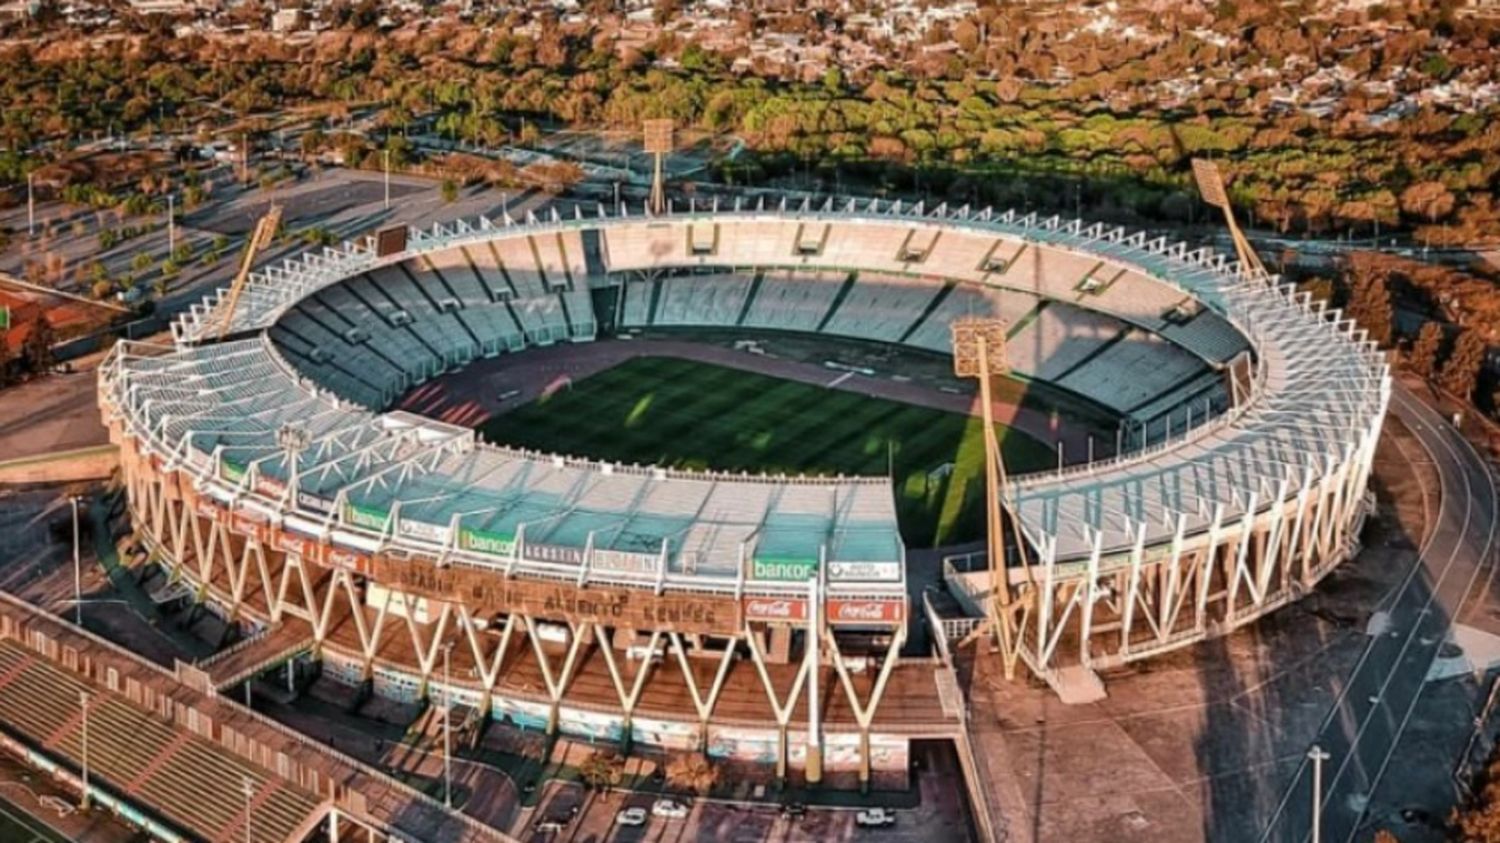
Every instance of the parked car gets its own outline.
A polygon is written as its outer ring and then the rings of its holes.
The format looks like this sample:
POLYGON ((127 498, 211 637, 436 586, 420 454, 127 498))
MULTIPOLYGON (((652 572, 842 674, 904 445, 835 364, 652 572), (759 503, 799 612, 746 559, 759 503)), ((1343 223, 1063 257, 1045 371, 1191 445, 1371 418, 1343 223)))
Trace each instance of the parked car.
POLYGON ((659 799, 652 805, 651 812, 654 816, 670 819, 679 819, 686 818, 688 814, 688 807, 672 799, 659 799))
POLYGON ((870 828, 890 826, 895 824, 896 818, 893 812, 883 808, 871 808, 859 811, 855 818, 857 826, 870 828))
POLYGON ((637 827, 642 826, 646 823, 648 816, 646 809, 639 807, 630 807, 619 812, 616 817, 616 823, 623 826, 632 827, 637 827))
POLYGON ((564 829, 566 822, 560 819, 554 818, 546 818, 536 822, 534 826, 535 831, 541 833, 553 833, 560 832, 564 829))

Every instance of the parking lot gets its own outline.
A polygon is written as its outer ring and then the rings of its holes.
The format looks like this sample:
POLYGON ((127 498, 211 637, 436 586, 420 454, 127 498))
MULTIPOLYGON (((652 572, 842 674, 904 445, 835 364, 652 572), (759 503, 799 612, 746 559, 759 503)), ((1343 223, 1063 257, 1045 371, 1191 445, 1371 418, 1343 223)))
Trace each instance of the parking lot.
POLYGON ((874 838, 905 843, 965 843, 977 840, 972 831, 960 776, 951 751, 935 742, 913 745, 915 807, 894 809, 895 824, 868 830, 857 825, 858 801, 875 806, 886 800, 878 793, 863 801, 851 793, 836 794, 850 807, 807 806, 800 817, 786 810, 783 804, 796 802, 799 797, 789 794, 780 801, 769 787, 763 801, 710 800, 672 795, 666 798, 685 804, 686 818, 652 816, 652 805, 661 797, 654 793, 622 791, 588 791, 576 783, 550 782, 537 805, 511 829, 519 839, 536 843, 656 843, 662 841, 725 841, 729 843, 760 843, 764 841, 839 841, 874 838), (642 826, 628 826, 617 821, 621 813, 632 808, 642 809, 648 817, 642 826), (548 819, 561 823, 561 829, 549 830, 548 819))

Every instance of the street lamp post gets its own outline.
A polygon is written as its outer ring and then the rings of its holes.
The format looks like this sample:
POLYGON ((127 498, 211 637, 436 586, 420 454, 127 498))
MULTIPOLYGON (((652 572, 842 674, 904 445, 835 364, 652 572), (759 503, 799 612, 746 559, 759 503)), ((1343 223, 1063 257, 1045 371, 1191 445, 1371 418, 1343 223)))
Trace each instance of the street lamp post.
POLYGON ((453 642, 449 641, 444 647, 444 690, 443 694, 444 742, 444 783, 445 807, 452 809, 451 770, 451 706, 452 698, 450 665, 453 642))
POLYGON ((175 208, 174 195, 170 193, 167 196, 167 220, 169 247, 168 255, 170 259, 175 253, 175 208))
POLYGON ((1323 806, 1322 781, 1322 763, 1330 758, 1330 754, 1319 746, 1315 745, 1307 754, 1313 765, 1311 843, 1321 843, 1321 817, 1323 806))
POLYGON ((75 590, 74 604, 75 608, 75 624, 82 626, 81 573, 81 563, 79 525, 79 496, 75 495, 70 497, 72 513, 73 541, 73 551, 75 590))
POLYGON ((34 181, 34 173, 27 172, 27 196, 28 218, 28 237, 35 237, 35 231, 34 181))
POLYGON ((384 208, 388 210, 390 207, 390 150, 387 148, 382 150, 383 165, 384 193, 384 208))
POLYGON ((90 795, 88 757, 88 709, 90 697, 86 690, 80 690, 79 695, 81 714, 81 781, 82 785, 81 808, 88 809, 90 795))

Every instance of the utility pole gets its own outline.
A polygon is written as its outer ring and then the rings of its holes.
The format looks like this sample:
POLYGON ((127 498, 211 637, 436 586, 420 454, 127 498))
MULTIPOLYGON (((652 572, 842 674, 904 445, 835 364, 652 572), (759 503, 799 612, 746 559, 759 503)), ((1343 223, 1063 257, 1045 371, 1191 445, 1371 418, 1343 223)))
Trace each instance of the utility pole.
POLYGON ((85 690, 80 690, 79 695, 81 711, 81 779, 82 786, 81 807, 87 810, 90 799, 88 756, 88 710, 90 699, 89 693, 85 690))
POLYGON ((34 173, 28 172, 27 177, 28 231, 28 237, 35 237, 35 216, 34 193, 34 173))
POLYGON ((175 204, 174 195, 170 193, 167 196, 167 201, 168 207, 167 220, 169 244, 169 259, 175 254, 175 204))
POLYGON ((1330 754, 1315 744, 1306 756, 1313 762, 1312 812, 1311 827, 1311 843, 1321 843, 1321 828, 1322 798, 1322 763, 1330 758, 1330 754))
POLYGON ((444 645, 444 690, 443 694, 444 742, 444 785, 445 807, 452 809, 451 768, 451 713, 452 695, 450 665, 451 651, 454 643, 450 641, 444 645))
POLYGON ((388 210, 390 207, 390 151, 388 147, 382 150, 384 181, 384 208, 388 210))
POLYGON ((79 532, 79 496, 75 495, 70 497, 72 513, 73 541, 73 554, 75 581, 75 624, 82 627, 81 572, 80 537, 79 532))

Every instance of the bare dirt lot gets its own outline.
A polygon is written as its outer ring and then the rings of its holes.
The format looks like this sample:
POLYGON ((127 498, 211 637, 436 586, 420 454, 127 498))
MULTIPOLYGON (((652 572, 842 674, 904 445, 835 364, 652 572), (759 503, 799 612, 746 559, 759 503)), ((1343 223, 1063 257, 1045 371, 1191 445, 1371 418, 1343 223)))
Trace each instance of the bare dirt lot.
POLYGON ((47 376, 5 390, 0 396, 0 462, 51 452, 107 444, 108 438, 96 405, 96 384, 91 364, 73 373, 47 376))

